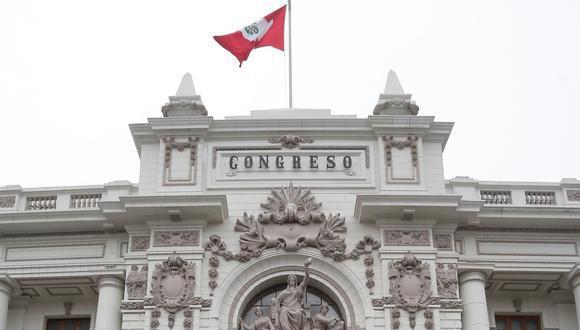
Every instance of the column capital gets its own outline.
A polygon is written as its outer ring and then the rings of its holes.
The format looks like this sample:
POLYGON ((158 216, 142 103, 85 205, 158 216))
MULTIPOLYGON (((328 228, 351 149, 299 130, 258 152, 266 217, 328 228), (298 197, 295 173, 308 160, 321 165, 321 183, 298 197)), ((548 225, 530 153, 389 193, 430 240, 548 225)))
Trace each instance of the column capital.
POLYGON ((469 281, 480 281, 485 283, 489 274, 486 271, 473 269, 474 270, 471 270, 465 271, 459 274, 459 283, 462 284, 469 281))
POLYGON ((98 280, 98 287, 101 288, 107 286, 117 287, 120 288, 124 288, 124 283, 123 279, 117 276, 113 275, 102 275, 98 280))
POLYGON ((573 290, 576 286, 580 285, 580 265, 577 264, 569 271, 565 278, 566 281, 565 281, 564 285, 568 285, 573 290))

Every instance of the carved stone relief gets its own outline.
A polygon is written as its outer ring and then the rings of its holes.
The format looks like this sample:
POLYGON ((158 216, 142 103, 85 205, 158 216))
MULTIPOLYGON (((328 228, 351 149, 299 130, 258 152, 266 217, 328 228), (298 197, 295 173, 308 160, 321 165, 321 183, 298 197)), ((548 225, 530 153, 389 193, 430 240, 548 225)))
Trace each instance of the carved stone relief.
POLYGON ((143 310, 144 308, 144 302, 142 301, 125 301, 127 302, 122 302, 120 308, 122 310, 143 310))
POLYGON ((153 245, 158 247, 171 246, 199 246, 199 231, 195 230, 193 231, 181 231, 177 232, 167 231, 158 231, 154 233, 154 240, 153 245))
POLYGON ((412 101, 407 99, 396 97, 397 98, 387 99, 383 102, 376 105, 373 111, 373 115, 381 115, 391 109, 401 109, 406 111, 408 115, 417 115, 419 110, 419 106, 412 101))
POLYGON ((394 139, 396 137, 390 136, 383 137, 385 157, 385 171, 388 184, 389 183, 393 182, 418 183, 418 157, 417 146, 418 136, 408 136, 406 140, 403 141, 394 139), (410 148, 411 164, 412 167, 410 175, 411 176, 397 177, 394 171, 397 167, 393 165, 393 148, 401 150, 406 148, 410 148))
POLYGON ((168 314, 168 325, 170 329, 173 329, 175 321, 175 314, 180 311, 194 304, 195 300, 194 294, 195 280, 195 274, 194 265, 189 263, 178 256, 172 256, 162 263, 156 265, 152 278, 151 288, 152 299, 146 301, 156 308, 152 311, 151 329, 159 327, 159 318, 161 315, 161 309, 164 309, 168 314))
POLYGON ((142 299, 145 297, 147 289, 148 267, 145 264, 142 268, 140 272, 137 265, 133 265, 127 276, 126 283, 127 292, 129 300, 135 300, 142 299))
POLYGON ((16 196, 2 196, 4 197, 0 197, 0 208, 12 208, 15 206, 15 202, 16 196))
POLYGON ((569 201, 580 201, 580 190, 567 190, 567 197, 569 201))
POLYGON ((194 167, 196 158, 197 138, 193 137, 188 137, 188 142, 176 142, 175 137, 166 137, 162 140, 165 144, 165 150, 164 165, 167 169, 171 163, 171 158, 172 150, 176 149, 181 152, 186 149, 190 149, 190 165, 194 167))
POLYGON ((409 322, 412 329, 414 329, 416 324, 415 320, 417 312, 422 309, 426 309, 424 315, 426 320, 425 325, 426 329, 433 329, 433 316, 429 306, 435 302, 432 297, 431 282, 431 275, 428 264, 418 260, 414 255, 408 253, 400 260, 389 263, 389 270, 390 292, 393 297, 395 307, 392 311, 393 323, 393 329, 398 329, 400 325, 399 317, 400 317, 399 307, 404 310, 409 314, 409 322))
POLYGON ((451 301, 442 301, 441 304, 441 309, 462 309, 462 301, 460 300, 453 300, 451 301))
POLYGON ((434 235, 434 240, 435 246, 437 249, 446 250, 452 250, 453 246, 452 243, 452 239, 451 235, 445 234, 436 234, 438 235, 434 235))
POLYGON ((448 298, 453 299, 457 298, 457 285, 458 287, 457 269, 454 264, 448 264, 438 263, 436 268, 437 280, 437 285, 438 293, 439 297, 444 298, 448 298))
POLYGON ((269 138, 269 143, 280 144, 282 148, 293 149, 298 147, 299 149, 300 145, 300 144, 313 143, 313 140, 309 138, 305 138, 300 136, 288 135, 285 136, 269 138))
POLYGON ((143 251, 148 249, 150 245, 150 236, 133 236, 131 240, 131 251, 143 251))
POLYGON ((384 230, 384 243, 387 245, 400 245, 423 246, 430 246, 430 238, 429 231, 425 230, 405 231, 407 230, 384 230))

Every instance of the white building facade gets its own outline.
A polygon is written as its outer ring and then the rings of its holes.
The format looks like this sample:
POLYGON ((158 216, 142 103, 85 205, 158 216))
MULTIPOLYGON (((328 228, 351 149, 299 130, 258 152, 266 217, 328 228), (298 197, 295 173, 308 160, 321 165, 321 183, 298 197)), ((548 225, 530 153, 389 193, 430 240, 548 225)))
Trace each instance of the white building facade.
POLYGON ((45 329, 49 330, 260 329, 361 329, 576 330, 580 321, 580 180, 566 179, 556 183, 510 182, 484 182, 465 177, 444 179, 442 155, 454 124, 419 115, 419 107, 405 94, 395 74, 390 72, 384 92, 369 118, 332 115, 329 110, 299 109, 253 111, 250 115, 214 120, 208 113, 187 74, 176 93, 162 109, 162 116, 130 127, 141 163, 139 184, 119 180, 104 185, 26 189, 14 185, 0 188, 0 329, 19 330, 45 329))

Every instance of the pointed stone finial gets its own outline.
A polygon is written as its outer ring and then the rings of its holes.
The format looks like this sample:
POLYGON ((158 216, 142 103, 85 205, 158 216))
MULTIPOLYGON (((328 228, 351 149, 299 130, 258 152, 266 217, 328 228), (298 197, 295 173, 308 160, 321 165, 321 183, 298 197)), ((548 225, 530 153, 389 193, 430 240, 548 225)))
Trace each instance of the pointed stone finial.
POLYGON ((411 98, 412 94, 405 94, 397 75, 392 69, 388 73, 384 93, 380 95, 378 103, 373 112, 374 115, 417 115, 419 108, 411 98))
POLYGON ((203 116, 207 116, 207 111, 202 101, 200 96, 196 94, 191 73, 186 73, 183 77, 177 91, 175 96, 169 96, 169 103, 166 103, 162 108, 163 117, 203 116))

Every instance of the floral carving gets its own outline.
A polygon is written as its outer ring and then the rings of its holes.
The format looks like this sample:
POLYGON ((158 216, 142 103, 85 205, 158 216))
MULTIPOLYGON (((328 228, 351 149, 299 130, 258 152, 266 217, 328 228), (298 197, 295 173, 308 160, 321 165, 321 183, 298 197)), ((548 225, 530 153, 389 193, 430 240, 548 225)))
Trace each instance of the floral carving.
POLYGON ((150 245, 150 236, 133 236, 131 239, 131 251, 143 251, 148 249, 150 245))
POLYGON ((122 302, 121 305, 120 309, 123 310, 143 310, 144 308, 144 302, 140 301, 129 301, 127 302, 122 302))
POLYGON ((410 115, 417 115, 419 110, 419 106, 412 101, 404 98, 395 97, 391 99, 387 99, 383 102, 376 105, 373 111, 373 115, 379 115, 384 114, 384 112, 390 109, 401 109, 406 111, 410 115))
POLYGON ((169 168, 171 161, 172 150, 176 149, 181 152, 186 149, 190 149, 190 165, 193 166, 195 165, 196 155, 197 139, 194 137, 188 137, 188 142, 176 142, 174 137, 165 137, 163 140, 165 144, 165 152, 164 167, 169 168))
MULTIPOLYGON (((176 313, 194 303, 195 299, 194 295, 195 275, 193 265, 184 260, 178 256, 172 256, 162 263, 156 265, 152 278, 152 288, 151 293, 153 297, 152 302, 156 309, 162 308, 168 312, 168 324, 170 329, 174 327, 175 315, 176 313)), ((155 317, 152 312, 153 321, 157 320, 159 316, 155 317)), ((160 312, 155 314, 160 316, 160 312)))
POLYGON ((15 196, 3 196, 5 197, 0 197, 0 208, 13 208, 15 205, 15 196))
POLYGON ((431 277, 428 264, 420 261, 413 255, 408 253, 400 260, 389 263, 389 277, 391 293, 395 301, 396 307, 400 307, 409 313, 409 320, 412 330, 415 326, 415 315, 417 311, 427 308, 432 302, 431 277))
POLYGON ((438 249, 447 250, 451 250, 452 248, 452 240, 451 235, 445 234, 440 234, 438 235, 434 235, 434 239, 435 247, 438 249))
POLYGON ((437 283, 438 295, 442 298, 457 298, 457 284, 458 286, 457 270, 456 266, 452 264, 446 264, 438 263, 436 269, 437 279, 437 283))
POLYGON ((452 301, 445 301, 441 302, 441 309, 461 309, 463 308, 461 300, 454 300, 452 301))
POLYGON ((385 244, 392 245, 405 245, 422 246, 426 246, 430 245, 429 233, 427 230, 417 231, 395 230, 384 230, 384 240, 385 244))
POLYGON ((162 231, 154 233, 154 246, 195 246, 199 245, 199 231, 195 230, 193 231, 184 231, 176 232, 162 231))
POLYGON ((394 140, 394 137, 390 136, 391 137, 383 137, 385 148, 386 163, 387 167, 392 166, 392 151, 391 151, 393 147, 398 149, 411 148, 411 154, 413 166, 417 166, 417 161, 418 157, 417 152, 417 143, 418 137, 414 136, 409 136, 406 141, 402 141, 394 140))
POLYGON ((567 190, 567 197, 569 201, 580 201, 580 190, 567 190))
POLYGON ((300 145, 300 144, 305 143, 313 143, 313 140, 309 138, 305 138, 300 136, 288 135, 284 136, 271 138, 269 139, 269 143, 280 144, 282 148, 293 149, 301 146, 300 145))
POLYGON ((131 300, 142 299, 145 297, 147 289, 147 284, 148 266, 143 266, 141 271, 138 270, 138 266, 134 265, 129 272, 126 281, 126 285, 128 297, 131 300))

